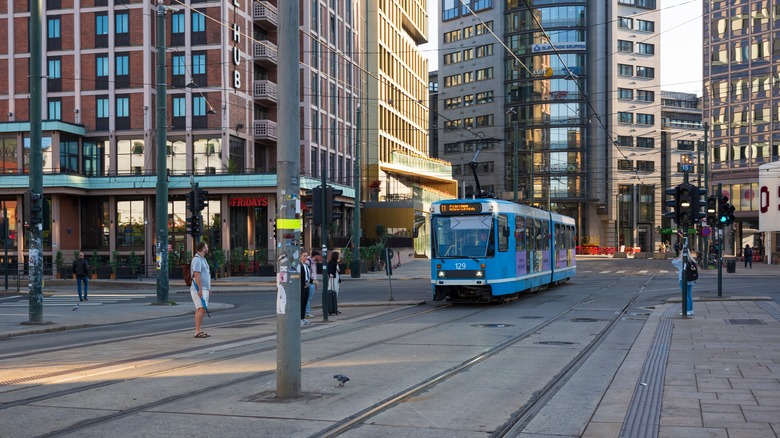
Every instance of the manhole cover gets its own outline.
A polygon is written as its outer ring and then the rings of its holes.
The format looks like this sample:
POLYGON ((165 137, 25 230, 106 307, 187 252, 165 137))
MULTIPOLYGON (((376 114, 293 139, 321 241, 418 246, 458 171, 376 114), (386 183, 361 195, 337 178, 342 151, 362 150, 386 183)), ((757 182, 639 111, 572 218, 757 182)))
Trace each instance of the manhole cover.
POLYGON ((574 318, 569 321, 574 322, 596 322, 600 321, 599 319, 591 318, 574 318))
POLYGON ((727 319, 726 322, 733 325, 763 325, 767 324, 763 321, 758 319, 727 319))
POLYGON ((510 324, 505 324, 496 323, 492 324, 472 324, 473 327, 477 327, 496 328, 504 328, 513 326, 510 324))
POLYGON ((574 342, 562 341, 538 341, 540 342, 535 342, 536 344, 549 345, 572 345, 576 344, 574 342))

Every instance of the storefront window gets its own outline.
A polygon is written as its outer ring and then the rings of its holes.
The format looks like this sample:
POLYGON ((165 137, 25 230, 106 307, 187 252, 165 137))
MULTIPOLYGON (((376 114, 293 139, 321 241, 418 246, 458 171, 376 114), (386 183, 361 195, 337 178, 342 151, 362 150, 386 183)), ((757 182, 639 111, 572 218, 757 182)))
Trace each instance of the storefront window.
MULTIPOLYGON (((42 168, 44 172, 50 172, 54 170, 52 167, 52 141, 51 137, 41 137, 42 161, 42 168)), ((30 137, 25 137, 23 142, 24 148, 23 153, 24 169, 24 173, 29 173, 30 147, 30 137)))
POLYGON ((138 140, 119 140, 117 143, 117 174, 124 174, 139 175, 143 174, 144 164, 144 141, 140 139, 138 140))
POLYGON ((60 142, 60 171, 64 173, 78 173, 78 149, 79 147, 78 140, 74 138, 67 138, 63 136, 60 142))
POLYGON ((9 251, 15 251, 17 247, 16 239, 17 235, 17 202, 15 198, 9 199, 4 199, 0 200, 0 240, 5 237, 3 248, 9 251))
POLYGON ((107 197, 82 197, 81 206, 81 247, 85 250, 104 250, 109 249, 110 222, 109 215, 109 203, 107 197))
POLYGON ((136 200, 127 200, 117 202, 116 222, 116 244, 117 248, 126 248, 143 249, 144 245, 144 230, 145 222, 144 203, 142 199, 136 200))
POLYGON ((222 143, 220 138, 214 138, 210 139, 198 139, 193 142, 193 170, 195 174, 216 174, 217 170, 222 171, 222 143))

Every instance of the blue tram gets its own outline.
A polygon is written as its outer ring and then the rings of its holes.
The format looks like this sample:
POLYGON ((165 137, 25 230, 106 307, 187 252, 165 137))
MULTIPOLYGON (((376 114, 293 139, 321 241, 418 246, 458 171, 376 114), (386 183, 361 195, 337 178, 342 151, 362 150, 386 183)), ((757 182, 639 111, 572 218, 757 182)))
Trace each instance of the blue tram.
POLYGON ((434 301, 469 302, 501 302, 515 298, 521 293, 535 291, 567 281, 576 274, 575 246, 576 238, 576 225, 572 218, 512 202, 494 199, 459 199, 434 202, 432 206, 431 222, 432 238, 432 285, 434 301))

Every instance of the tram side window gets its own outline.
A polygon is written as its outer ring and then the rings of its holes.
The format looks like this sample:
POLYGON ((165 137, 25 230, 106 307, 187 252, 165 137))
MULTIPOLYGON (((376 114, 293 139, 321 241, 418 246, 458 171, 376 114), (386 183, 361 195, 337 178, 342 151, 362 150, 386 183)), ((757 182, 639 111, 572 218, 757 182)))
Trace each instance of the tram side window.
POLYGON ((548 221, 542 221, 541 225, 540 236, 542 237, 540 241, 541 245, 540 249, 545 251, 550 249, 549 245, 550 241, 550 230, 548 221))
POLYGON ((525 218, 520 216, 516 216, 515 221, 515 231, 516 251, 524 251, 526 248, 526 243, 525 241, 526 237, 526 233, 525 218))
POLYGON ((527 240, 527 250, 532 251, 536 251, 536 233, 535 224, 539 221, 528 218, 527 223, 527 234, 526 232, 527 240))
POLYGON ((498 249, 500 252, 504 252, 508 251, 509 245, 509 240, 510 232, 509 227, 508 216, 504 214, 498 215, 498 249))

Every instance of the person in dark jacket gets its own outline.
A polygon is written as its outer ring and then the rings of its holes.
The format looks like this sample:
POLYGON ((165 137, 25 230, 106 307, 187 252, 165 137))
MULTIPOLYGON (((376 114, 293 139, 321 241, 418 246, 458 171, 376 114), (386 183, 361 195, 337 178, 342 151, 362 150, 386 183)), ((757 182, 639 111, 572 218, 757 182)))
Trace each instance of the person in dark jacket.
POLYGON ((79 301, 88 301, 88 280, 91 270, 87 260, 84 257, 84 253, 80 251, 78 259, 74 260, 72 268, 72 272, 76 275, 79 301), (84 292, 82 298, 82 281, 84 285, 84 292))
POLYGON ((753 251, 749 244, 746 244, 743 250, 743 255, 746 269, 747 268, 749 264, 751 270, 752 269, 752 265, 753 251))

